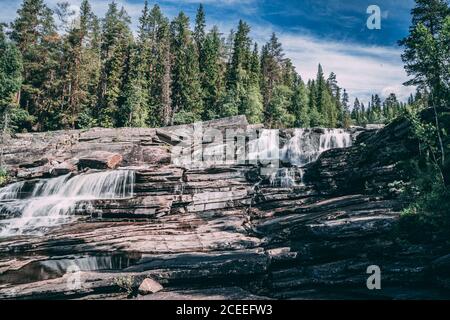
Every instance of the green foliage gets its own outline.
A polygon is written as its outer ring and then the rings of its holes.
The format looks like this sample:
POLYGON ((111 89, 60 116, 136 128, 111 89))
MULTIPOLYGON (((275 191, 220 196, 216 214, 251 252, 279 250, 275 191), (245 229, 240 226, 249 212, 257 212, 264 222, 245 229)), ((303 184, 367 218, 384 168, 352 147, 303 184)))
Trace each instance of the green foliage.
POLYGON ((301 127, 306 128, 311 126, 311 113, 308 108, 309 104, 309 93, 307 88, 301 79, 298 84, 295 86, 293 94, 292 99, 291 113, 295 116, 295 127, 301 127))
POLYGON ((190 118, 201 119, 203 112, 203 107, 201 87, 198 75, 199 73, 199 65, 197 49, 192 39, 191 32, 189 29, 189 18, 182 12, 171 22, 171 33, 172 41, 171 48, 173 57, 172 76, 172 110, 176 113, 182 112, 182 115, 178 116, 177 119, 185 119, 190 118))
POLYGON ((431 94, 430 99, 436 107, 441 106, 448 107, 448 100, 450 96, 450 90, 448 84, 450 77, 450 70, 447 63, 450 59, 449 41, 450 37, 450 8, 446 0, 416 0, 416 7, 412 10, 413 17, 409 35, 399 43, 405 48, 402 58, 405 63, 405 69, 408 75, 414 76, 405 84, 410 85, 416 85, 429 90, 431 94))
POLYGON ((128 296, 132 296, 133 292, 134 292, 135 282, 135 278, 132 276, 122 276, 114 279, 114 283, 122 290, 126 292, 128 296))
POLYGON ((12 104, 14 99, 13 95, 19 91, 22 83, 22 74, 23 70, 22 59, 20 52, 14 44, 7 41, 6 37, 3 31, 3 27, 0 23, 0 107, 4 108, 12 104))
POLYGON ((101 50, 102 68, 100 82, 99 102, 97 114, 99 120, 99 124, 103 127, 113 127, 121 125, 120 112, 120 99, 127 79, 130 61, 129 57, 130 53, 130 46, 132 42, 132 34, 129 27, 130 21, 128 16, 124 9, 119 10, 116 3, 112 2, 109 6, 102 28, 102 37, 101 50))
POLYGON ((42 130, 54 129, 58 127, 58 123, 60 116, 59 102, 57 98, 60 84, 59 80, 61 43, 55 24, 53 17, 54 12, 45 5, 43 0, 25 0, 18 12, 18 16, 11 26, 12 30, 11 35, 11 39, 15 42, 21 53, 23 58, 23 84, 21 89, 20 102, 21 106, 27 110, 30 114, 36 117, 36 123, 37 129, 42 130))
POLYGON ((403 210, 401 222, 404 231, 411 235, 412 237, 421 239, 434 236, 450 239, 450 191, 442 182, 440 171, 433 166, 417 169, 416 174, 416 178, 411 186, 404 193, 403 197, 411 203, 408 207, 403 210), (427 229, 427 235, 424 234, 427 229))
POLYGON ((291 102, 292 97, 293 93, 289 87, 281 85, 274 88, 273 95, 271 99, 270 103, 268 107, 267 114, 269 120, 267 121, 271 128, 277 128, 288 127, 293 126, 295 120, 295 116, 289 113, 288 109, 291 102))
POLYGON ((33 126, 36 121, 35 117, 29 114, 28 111, 19 107, 13 107, 8 110, 9 126, 9 131, 14 132, 18 132, 31 131, 33 126))
POLYGON ((243 111, 247 118, 250 124, 262 123, 264 119, 263 109, 262 96, 258 87, 256 86, 251 86, 243 97, 241 102, 241 106, 243 111))
POLYGON ((9 179, 9 177, 7 171, 2 167, 0 167, 0 187, 2 187, 8 183, 9 179))
MULTIPOLYGON (((136 36, 130 30, 131 21, 126 11, 115 2, 110 3, 107 13, 103 19, 94 16, 89 0, 82 0, 77 14, 67 2, 58 3, 56 10, 51 10, 43 0, 24 0, 11 27, 9 38, 1 31, 0 36, 0 104, 3 119, 7 108, 10 119, 14 120, 18 131, 40 131, 71 128, 110 127, 156 127, 242 114, 247 116, 250 123, 264 123, 272 127, 308 126, 347 127, 353 124, 378 123, 389 122, 405 107, 391 95, 383 104, 376 94, 367 109, 361 103, 356 111, 351 113, 346 90, 339 87, 336 74, 332 73, 325 79, 323 68, 319 65, 316 79, 304 83, 290 59, 286 57, 281 43, 274 32, 260 51, 250 36, 250 25, 240 20, 236 30, 225 40, 216 26, 207 31, 206 12, 201 4, 198 9, 192 31, 188 16, 181 11, 171 22, 166 18, 158 5, 152 7, 145 1, 136 36)), ((437 19, 442 26, 435 33, 437 38, 432 40, 426 32, 429 17, 424 17, 414 25, 423 42, 430 44, 428 51, 414 51, 414 58, 431 56, 443 58, 450 42, 450 20, 437 19)), ((428 102, 427 88, 420 88, 420 97, 412 98, 410 105, 425 106, 428 102)), ((448 72, 441 74, 442 82, 448 81, 448 72)), ((404 45, 418 43, 414 37, 404 45)))
POLYGON ((183 110, 181 111, 176 113, 174 117, 174 124, 177 125, 187 124, 194 123, 200 121, 201 121, 201 119, 198 114, 195 113, 190 111, 183 110))
POLYGON ((201 72, 202 80, 202 84, 204 111, 203 119, 206 120, 214 119, 220 117, 220 107, 219 102, 224 93, 225 88, 224 79, 225 65, 222 58, 223 44, 220 38, 220 34, 218 28, 214 27, 206 37, 203 43, 200 59, 201 72))

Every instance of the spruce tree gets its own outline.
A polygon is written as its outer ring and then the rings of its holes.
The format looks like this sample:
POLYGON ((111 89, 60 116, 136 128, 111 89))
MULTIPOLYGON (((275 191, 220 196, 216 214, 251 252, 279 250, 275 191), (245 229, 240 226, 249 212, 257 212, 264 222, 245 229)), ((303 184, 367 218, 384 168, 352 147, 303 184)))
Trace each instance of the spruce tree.
POLYGON ((98 83, 100 68, 98 21, 97 17, 92 13, 90 4, 87 0, 83 0, 80 7, 80 15, 76 19, 76 23, 68 24, 66 28, 68 34, 64 37, 62 69, 63 71, 62 76, 61 101, 62 105, 61 116, 61 126, 73 128, 89 126, 93 119, 86 119, 91 117, 90 112, 95 106, 96 102, 95 96, 95 90, 98 83))
POLYGON ((291 89, 284 85, 277 85, 273 91, 273 95, 271 99, 268 107, 266 117, 266 124, 271 128, 284 128, 293 126, 295 122, 295 116, 289 113, 289 109, 292 101, 292 97, 293 93, 291 89))
POLYGON ((142 115, 138 117, 145 120, 146 125, 153 127, 170 124, 172 120, 171 91, 171 67, 170 36, 169 23, 161 11, 160 7, 156 5, 150 10, 146 1, 145 3, 139 26, 137 44, 136 68, 138 71, 134 76, 141 79, 134 81, 140 83, 138 87, 142 90, 142 99, 137 99, 141 104, 135 106, 135 110, 139 110, 142 115))
POLYGON ((128 76, 130 57, 130 51, 133 40, 129 24, 129 17, 124 9, 119 10, 116 3, 112 2, 110 5, 102 26, 102 42, 101 47, 102 69, 100 81, 97 115, 100 125, 104 127, 114 127, 118 125, 123 125, 123 115, 119 112, 121 108, 120 101, 124 101, 125 80, 128 76))
POLYGON ((25 113, 17 108, 18 100, 18 93, 22 84, 22 76, 23 68, 21 55, 17 47, 7 39, 6 35, 4 34, 3 25, 0 23, 0 131, 5 132, 18 128, 16 126, 20 120, 19 117, 25 113))
POLYGON ((316 84, 314 80, 310 80, 308 83, 309 99, 308 98, 309 104, 309 112, 310 124, 312 127, 321 126, 324 121, 323 119, 324 119, 323 115, 319 112, 317 105, 317 88, 316 84))
POLYGON ((351 117, 349 101, 349 96, 346 90, 344 89, 343 95, 342 98, 342 127, 347 128, 349 128, 351 125, 351 117))
POLYGON ((195 43, 197 47, 197 52, 199 57, 202 57, 202 50, 206 35, 205 29, 206 27, 205 12, 202 4, 200 4, 196 14, 195 27, 193 36, 195 43))
POLYGON ((281 83, 282 77, 282 65, 284 61, 284 55, 282 47, 275 33, 273 33, 268 43, 263 47, 261 59, 261 69, 262 73, 261 88, 262 92, 266 118, 270 118, 269 110, 268 109, 272 98, 272 94, 275 87, 281 83))
POLYGON ((173 58, 172 77, 172 108, 175 114, 174 122, 179 123, 190 123, 201 120, 203 112, 203 105, 201 97, 201 88, 199 78, 199 67, 197 51, 195 44, 192 39, 191 31, 189 29, 189 18, 182 12, 171 22, 171 34, 172 40, 171 49, 173 58))
POLYGON ((54 100, 57 95, 59 75, 55 71, 60 69, 59 51, 60 47, 60 37, 57 33, 52 11, 45 5, 43 0, 24 0, 21 7, 17 12, 18 16, 11 25, 12 32, 11 35, 12 40, 16 43, 23 57, 23 84, 19 94, 21 106, 32 115, 36 117, 36 130, 40 130, 55 129, 59 128, 59 102, 54 100))
POLYGON ((356 125, 360 126, 362 125, 361 112, 361 106, 360 102, 358 98, 355 98, 353 105, 353 110, 352 108, 351 116, 353 120, 356 125))
POLYGON ((203 120, 215 119, 220 117, 220 108, 219 103, 220 99, 224 93, 224 79, 225 65, 222 59, 221 53, 223 50, 223 45, 221 40, 219 31, 217 27, 213 27, 206 37, 203 46, 203 57, 201 63, 203 72, 202 73, 202 83, 204 110, 203 120))
POLYGON ((446 0, 416 0, 416 6, 412 11, 412 23, 410 27, 410 34, 398 43, 405 48, 402 58, 405 64, 405 69, 408 75, 414 77, 405 83, 407 85, 414 85, 428 88, 431 93, 430 97, 434 106, 447 106, 446 100, 450 97, 448 86, 444 81, 450 78, 450 71, 442 65, 442 62, 449 61, 450 55, 448 41, 450 38, 450 9, 446 0))
MULTIPOLYGON (((251 91, 249 90, 252 81, 251 62, 252 53, 251 52, 251 40, 249 36, 250 28, 246 23, 241 20, 239 23, 237 31, 234 35, 234 41, 231 59, 228 66, 226 76, 226 92, 221 103, 223 104, 221 114, 223 116, 230 116, 247 113, 248 103, 248 99, 247 94, 251 91)), ((255 90, 251 90, 255 93, 255 90)))
POLYGON ((311 117, 309 107, 309 94, 306 86, 300 78, 297 84, 296 84, 292 98, 292 113, 295 117, 295 121, 294 125, 297 127, 307 128, 311 126, 311 117))
POLYGON ((22 82, 22 73, 23 69, 22 62, 22 58, 20 52, 14 44, 8 41, 3 29, 3 25, 0 23, 0 108, 3 109, 10 106, 17 101, 17 93, 19 92, 22 82))

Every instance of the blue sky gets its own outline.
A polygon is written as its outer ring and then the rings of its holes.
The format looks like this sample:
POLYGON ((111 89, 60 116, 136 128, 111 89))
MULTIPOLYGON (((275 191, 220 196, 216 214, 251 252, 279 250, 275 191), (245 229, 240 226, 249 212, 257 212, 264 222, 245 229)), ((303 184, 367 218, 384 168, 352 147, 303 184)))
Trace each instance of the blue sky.
MULTIPOLYGON (((394 91, 403 100, 415 89, 401 85, 407 79, 400 57, 401 51, 396 42, 407 34, 410 21, 410 11, 414 5, 414 0, 234 0, 173 0, 153 1, 149 0, 150 6, 158 2, 167 16, 174 17, 181 9, 194 19, 199 2, 203 2, 207 15, 207 26, 218 25, 223 33, 227 34, 241 18, 251 25, 253 38, 261 44, 267 41, 272 32, 276 32, 282 43, 287 57, 292 59, 298 72, 306 79, 315 77, 318 63, 321 63, 326 73, 335 72, 340 85, 348 90, 352 98, 357 96, 366 102, 373 92, 385 96, 394 91), (378 5, 381 10, 381 30, 369 30, 365 25, 369 16, 366 12, 368 5, 378 5)), ((12 20, 21 1, 0 0, 0 21, 8 22, 12 20)), ((116 0, 125 7, 132 18, 135 26, 142 9, 144 0, 116 0)), ((106 11, 109 0, 90 0, 95 13, 102 17, 106 11)), ((58 0, 45 0, 50 7, 55 7, 58 0)), ((71 0, 75 9, 82 0, 71 0)))

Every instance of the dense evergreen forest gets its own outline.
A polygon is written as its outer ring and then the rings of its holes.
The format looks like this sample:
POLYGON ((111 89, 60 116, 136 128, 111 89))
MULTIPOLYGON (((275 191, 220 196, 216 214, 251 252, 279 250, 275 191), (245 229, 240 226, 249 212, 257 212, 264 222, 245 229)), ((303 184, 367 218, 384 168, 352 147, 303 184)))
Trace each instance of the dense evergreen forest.
POLYGON ((295 70, 291 60, 284 55, 282 45, 274 33, 261 49, 250 37, 250 25, 240 20, 236 29, 224 35, 216 26, 206 31, 206 15, 201 4, 198 9, 193 30, 188 16, 181 11, 171 22, 156 4, 152 9, 145 1, 136 36, 130 28, 131 21, 124 8, 119 8, 115 2, 110 3, 105 17, 101 18, 94 15, 88 0, 82 2, 79 14, 72 12, 67 2, 60 2, 56 8, 50 8, 41 0, 24 0, 13 23, 0 26, 0 116, 2 127, 16 131, 42 131, 73 128, 106 127, 156 127, 243 114, 253 123, 264 123, 269 127, 345 127, 370 123, 384 123, 391 120, 409 105, 423 103, 425 90, 420 91, 406 103, 399 102, 393 93, 383 101, 376 93, 367 107, 357 99, 351 104, 347 91, 339 86, 335 73, 326 76, 319 64, 316 79, 304 81, 295 70))

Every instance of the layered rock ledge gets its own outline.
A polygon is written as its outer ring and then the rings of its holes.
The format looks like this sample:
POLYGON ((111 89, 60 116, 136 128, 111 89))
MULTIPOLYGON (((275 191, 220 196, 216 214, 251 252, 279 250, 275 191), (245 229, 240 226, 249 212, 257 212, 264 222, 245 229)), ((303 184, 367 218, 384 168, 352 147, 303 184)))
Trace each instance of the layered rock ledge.
MULTIPOLYGON (((134 171, 133 195, 114 199, 93 199, 77 205, 72 212, 77 219, 46 230, 40 235, 17 234, 0 239, 0 299, 121 299, 134 294, 144 279, 149 278, 159 282, 165 288, 161 291, 138 299, 220 298, 249 299, 436 298, 449 298, 448 249, 438 244, 411 244, 397 237, 396 230, 403 205, 391 184, 408 180, 408 173, 402 170, 401 161, 415 156, 418 144, 410 138, 408 122, 399 120, 380 130, 352 129, 350 134, 354 142, 351 147, 327 150, 318 159, 301 168, 282 162, 290 183, 281 183, 275 178, 261 175, 261 163, 234 162, 196 167, 173 164, 170 151, 181 141, 180 130, 189 132, 194 126, 153 129, 99 129, 16 135, 4 147, 4 162, 14 182, 23 182, 23 196, 43 180, 66 175, 76 176, 88 172, 107 172, 114 169, 134 171), (382 290, 367 290, 367 267, 371 265, 378 265, 382 273, 382 290), (123 283, 127 283, 130 291, 125 294, 123 283)), ((229 128, 247 132, 261 128, 249 125, 243 116, 204 123, 203 127, 223 131, 229 128)), ((293 130, 282 130, 280 134, 282 147, 294 135, 293 130)))

